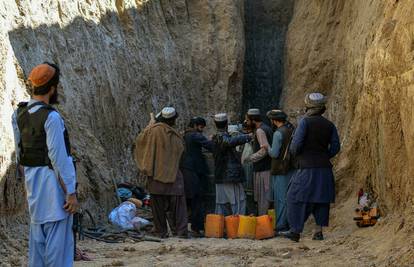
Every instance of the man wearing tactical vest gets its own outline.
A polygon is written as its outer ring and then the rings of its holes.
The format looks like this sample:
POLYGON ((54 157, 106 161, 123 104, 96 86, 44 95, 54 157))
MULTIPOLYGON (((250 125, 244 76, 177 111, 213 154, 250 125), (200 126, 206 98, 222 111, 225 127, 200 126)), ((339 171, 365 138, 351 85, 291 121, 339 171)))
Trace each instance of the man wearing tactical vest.
POLYGON ((258 215, 265 215, 268 213, 270 194, 270 179, 271 159, 267 151, 269 145, 272 141, 272 137, 273 133, 271 128, 266 124, 262 120, 261 114, 259 109, 253 108, 254 109, 249 109, 246 115, 246 123, 250 128, 254 129, 253 154, 248 157, 244 162, 253 162, 254 182, 254 199, 257 203, 258 207, 258 215))
POLYGON ((272 110, 267 113, 267 115, 273 126, 277 127, 276 131, 274 132, 272 145, 268 151, 269 154, 272 159, 271 168, 271 181, 273 194, 273 198, 276 211, 276 227, 277 231, 284 231, 289 230, 289 227, 287 219, 286 204, 286 195, 289 182, 293 172, 293 168, 290 161, 290 154, 288 151, 292 135, 295 127, 287 120, 287 114, 280 110, 272 110))
POLYGON ((62 117, 51 105, 57 104, 57 87, 60 75, 58 66, 46 62, 35 67, 27 78, 31 88, 32 97, 29 102, 19 103, 17 111, 13 115, 12 121, 14 132, 18 167, 24 175, 30 216, 29 255, 29 266, 59 266, 66 267, 73 266, 74 254, 74 244, 72 228, 73 214, 77 211, 78 205, 76 194, 76 172, 70 152, 70 145, 68 135, 62 117))
POLYGON ((290 148, 290 152, 294 158, 298 168, 292 177, 290 186, 287 195, 287 214, 290 227, 289 231, 280 233, 280 235, 288 238, 294 241, 298 242, 305 223, 310 214, 314 216, 316 224, 313 240, 323 240, 322 227, 328 226, 329 220, 330 203, 334 203, 335 199, 335 184, 334 177, 330 160, 340 151, 340 142, 336 126, 330 121, 322 116, 326 109, 326 97, 320 93, 312 93, 307 95, 305 99, 306 111, 305 117, 301 119, 294 134, 290 148))

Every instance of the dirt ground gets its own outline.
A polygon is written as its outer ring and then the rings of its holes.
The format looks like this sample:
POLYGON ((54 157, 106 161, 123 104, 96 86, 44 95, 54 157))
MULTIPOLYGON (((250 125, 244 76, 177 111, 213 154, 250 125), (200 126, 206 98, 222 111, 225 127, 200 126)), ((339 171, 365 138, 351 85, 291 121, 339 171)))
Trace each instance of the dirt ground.
POLYGON ((169 239, 161 243, 142 242, 138 243, 126 243, 119 245, 107 244, 90 241, 82 242, 81 247, 94 258, 94 262, 78 262, 74 266, 202 266, 318 266, 377 266, 371 262, 375 257, 353 249, 351 244, 345 245, 341 244, 344 238, 334 238, 327 241, 319 242, 312 241, 308 237, 299 243, 277 238, 263 241, 243 240, 205 239, 189 240, 169 239))
POLYGON ((78 267, 87 266, 189 266, 316 266, 320 267, 361 266, 365 267, 396 266, 414 266, 414 247, 413 224, 404 220, 396 227, 395 220, 401 217, 388 216, 373 227, 360 229, 356 227, 352 220, 352 201, 348 201, 333 211, 331 227, 325 233, 326 241, 313 241, 311 229, 312 222, 308 223, 307 229, 302 240, 298 243, 283 239, 277 238, 261 241, 236 239, 236 240, 202 238, 186 240, 173 238, 167 239, 161 243, 145 242, 135 243, 131 241, 120 244, 108 244, 91 240, 80 241, 80 247, 93 258, 93 262, 78 262, 74 265, 78 267))
MULTIPOLYGON (((148 242, 141 242, 135 243, 131 240, 121 244, 109 244, 88 239, 78 242, 79 247, 94 259, 90 262, 76 262, 75 267, 92 266, 100 267, 107 266, 233 266, 331 266, 339 267, 343 266, 374 267, 409 267, 414 266, 414 210, 405 214, 389 214, 381 219, 374 227, 366 228, 358 228, 352 220, 354 199, 342 203, 332 208, 331 225, 325 232, 326 241, 312 241, 312 220, 307 225, 302 240, 298 243, 279 238, 261 241, 248 240, 206 239, 208 238, 186 240, 173 238, 167 239, 160 243, 148 242)), ((8 238, 6 243, 0 241, 0 266, 27 266, 27 236, 22 243, 22 239, 18 239, 18 232, 8 233, 16 238, 8 238), (10 250, 2 252, 6 247, 10 250)), ((21 233, 27 233, 28 229, 20 228, 21 233)))

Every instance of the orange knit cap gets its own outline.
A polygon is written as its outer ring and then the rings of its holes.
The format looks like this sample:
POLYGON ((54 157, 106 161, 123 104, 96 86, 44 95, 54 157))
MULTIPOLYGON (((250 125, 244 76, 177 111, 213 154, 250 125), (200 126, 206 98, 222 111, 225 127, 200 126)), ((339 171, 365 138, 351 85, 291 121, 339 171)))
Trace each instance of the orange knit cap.
POLYGON ((42 86, 46 84, 54 77, 56 70, 51 66, 47 64, 40 64, 33 68, 29 75, 28 79, 31 83, 33 87, 38 87, 42 86))

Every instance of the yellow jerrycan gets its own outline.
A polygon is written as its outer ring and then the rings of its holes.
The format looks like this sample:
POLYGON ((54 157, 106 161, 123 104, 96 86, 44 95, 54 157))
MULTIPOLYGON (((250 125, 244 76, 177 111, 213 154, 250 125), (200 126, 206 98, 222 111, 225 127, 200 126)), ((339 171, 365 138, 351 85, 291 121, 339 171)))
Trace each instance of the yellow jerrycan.
POLYGON ((268 215, 271 217, 272 221, 273 229, 277 230, 276 229, 276 214, 275 209, 269 209, 268 211, 268 215))
POLYGON ((256 226, 256 217, 252 216, 239 216, 239 223, 238 232, 237 236, 240 238, 253 239, 255 238, 256 226))

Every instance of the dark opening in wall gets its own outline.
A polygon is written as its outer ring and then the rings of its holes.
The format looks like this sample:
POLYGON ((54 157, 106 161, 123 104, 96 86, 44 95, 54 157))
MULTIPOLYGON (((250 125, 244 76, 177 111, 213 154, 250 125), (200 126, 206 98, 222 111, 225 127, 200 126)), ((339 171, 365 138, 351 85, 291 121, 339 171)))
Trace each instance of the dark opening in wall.
POLYGON ((245 0, 245 40, 246 44, 244 70, 243 95, 243 111, 253 107, 260 108, 263 115, 268 109, 279 107, 279 101, 283 86, 283 74, 285 38, 288 26, 293 12, 294 0, 245 0))

